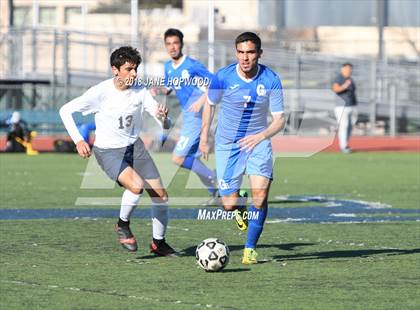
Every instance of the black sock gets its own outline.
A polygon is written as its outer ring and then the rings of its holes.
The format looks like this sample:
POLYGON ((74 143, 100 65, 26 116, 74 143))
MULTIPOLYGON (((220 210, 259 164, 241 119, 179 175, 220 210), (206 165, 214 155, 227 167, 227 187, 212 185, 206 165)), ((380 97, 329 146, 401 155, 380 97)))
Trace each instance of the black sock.
POLYGON ((153 238, 153 242, 158 245, 159 245, 164 242, 165 242, 165 239, 159 239, 161 240, 153 238))
POLYGON ((127 221, 124 221, 120 218, 119 217, 118 224, 116 224, 120 227, 123 227, 128 228, 130 223, 129 221, 125 222, 127 221))

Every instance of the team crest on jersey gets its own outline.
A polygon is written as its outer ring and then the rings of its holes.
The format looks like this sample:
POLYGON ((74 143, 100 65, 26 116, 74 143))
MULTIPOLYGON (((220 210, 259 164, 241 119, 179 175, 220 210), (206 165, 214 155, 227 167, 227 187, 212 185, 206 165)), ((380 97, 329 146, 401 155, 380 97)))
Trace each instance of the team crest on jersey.
POLYGON ((262 84, 258 84, 256 89, 258 96, 266 96, 267 94, 267 90, 266 90, 264 85, 262 84))
POLYGON ((190 78, 190 74, 189 74, 188 70, 184 69, 181 74, 181 77, 186 80, 190 78))
POLYGON ((224 180, 222 179, 220 180, 219 181, 219 188, 223 190, 226 190, 230 188, 229 184, 224 180))

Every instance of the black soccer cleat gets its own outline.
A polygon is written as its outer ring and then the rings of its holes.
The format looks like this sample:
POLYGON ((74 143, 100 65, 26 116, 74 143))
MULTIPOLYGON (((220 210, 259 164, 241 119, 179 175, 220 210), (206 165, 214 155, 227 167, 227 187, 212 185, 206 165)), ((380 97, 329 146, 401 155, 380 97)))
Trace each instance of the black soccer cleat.
POLYGON ((154 239, 153 239, 150 245, 150 252, 155 254, 158 256, 167 256, 176 257, 179 255, 178 254, 171 246, 166 243, 165 239, 160 240, 154 239))
POLYGON ((117 234, 119 238, 119 242, 122 246, 124 248, 131 252, 134 252, 138 250, 137 242, 128 225, 126 227, 117 225, 116 223, 115 227, 115 231, 117 234))

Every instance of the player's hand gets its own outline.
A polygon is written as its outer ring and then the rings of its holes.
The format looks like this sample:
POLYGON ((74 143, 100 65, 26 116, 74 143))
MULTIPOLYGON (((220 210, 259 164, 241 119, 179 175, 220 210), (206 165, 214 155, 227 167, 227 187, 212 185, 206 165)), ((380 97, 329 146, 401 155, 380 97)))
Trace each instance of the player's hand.
POLYGON ((79 154, 82 158, 87 158, 91 156, 91 152, 90 147, 84 140, 80 140, 82 141, 77 142, 76 147, 79 154))
POLYGON ((210 150, 210 146, 206 140, 202 139, 200 139, 199 148, 200 152, 201 152, 204 159, 207 160, 208 160, 210 150))
POLYGON ((189 112, 193 112, 196 113, 200 112, 201 109, 203 105, 204 101, 200 101, 200 100, 196 102, 191 105, 188 109, 189 112))
POLYGON ((351 79, 347 79, 343 84, 342 86, 344 89, 348 89, 350 86, 352 82, 351 83, 351 79))
POLYGON ((169 111, 167 107, 161 104, 159 104, 156 113, 156 117, 160 120, 164 120, 167 116, 169 111))
POLYGON ((238 142, 241 148, 241 151, 246 150, 244 151, 248 152, 252 151, 255 147, 257 145, 262 141, 266 138, 265 137, 262 133, 257 133, 259 134, 251 135, 247 136, 239 140, 238 142))

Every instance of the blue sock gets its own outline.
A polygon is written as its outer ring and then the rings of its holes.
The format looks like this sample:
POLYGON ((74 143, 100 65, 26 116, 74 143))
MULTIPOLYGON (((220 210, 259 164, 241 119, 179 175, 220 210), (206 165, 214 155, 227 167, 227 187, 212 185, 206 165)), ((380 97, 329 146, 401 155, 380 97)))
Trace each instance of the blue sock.
POLYGON ((215 182, 216 176, 214 172, 215 171, 210 170, 207 166, 202 163, 200 159, 190 156, 186 156, 183 163, 181 166, 182 167, 190 170, 196 173, 197 175, 210 193, 213 194, 217 191, 217 188, 215 188, 215 182))
POLYGON ((248 227, 247 240, 245 246, 247 248, 251 248, 255 249, 259 238, 262 232, 265 219, 266 219, 268 206, 267 205, 260 209, 258 209, 252 204, 248 209, 249 218, 248 221, 248 227))

